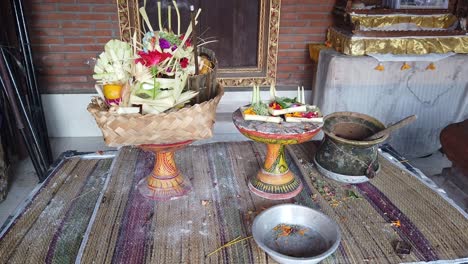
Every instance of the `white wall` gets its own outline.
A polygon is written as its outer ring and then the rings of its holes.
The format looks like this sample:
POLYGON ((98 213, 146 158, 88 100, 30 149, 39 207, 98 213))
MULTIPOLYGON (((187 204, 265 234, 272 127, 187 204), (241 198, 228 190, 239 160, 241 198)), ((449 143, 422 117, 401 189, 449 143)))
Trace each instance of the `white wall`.
MULTIPOLYGON (((92 116, 87 112, 86 108, 94 94, 44 94, 42 97, 48 132, 50 137, 91 137, 102 136, 92 116)), ((221 134, 238 133, 233 125, 230 118, 230 114, 238 108, 238 107, 249 103, 251 99, 251 91, 226 91, 218 107, 218 119, 215 125, 215 134, 221 134)), ((296 91, 278 91, 278 96, 296 97, 296 91)), ((270 95, 267 87, 261 94, 262 98, 266 100, 270 95)), ((310 91, 306 91, 307 102, 311 102, 310 98, 311 94, 310 91)))

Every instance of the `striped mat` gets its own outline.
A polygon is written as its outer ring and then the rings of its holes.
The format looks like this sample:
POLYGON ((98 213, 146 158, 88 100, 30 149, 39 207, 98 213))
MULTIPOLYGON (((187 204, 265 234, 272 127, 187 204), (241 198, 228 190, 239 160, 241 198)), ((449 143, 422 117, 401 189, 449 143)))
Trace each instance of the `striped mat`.
POLYGON ((230 246, 212 255, 207 255, 238 236, 247 237, 251 235, 250 227, 255 216, 264 209, 279 203, 295 203, 321 210, 339 223, 342 234, 342 243, 336 252, 323 263, 389 263, 431 261, 468 258, 468 220, 440 196, 410 174, 395 166, 384 158, 380 160, 382 168, 381 173, 369 183, 354 185, 343 185, 324 178, 315 169, 311 162, 316 145, 309 143, 288 147, 287 158, 291 169, 304 183, 304 190, 293 199, 282 201, 270 201, 251 194, 247 186, 248 177, 255 174, 261 165, 265 154, 265 146, 252 142, 218 143, 188 147, 176 153, 176 161, 181 171, 190 179, 193 190, 188 196, 179 199, 163 202, 146 201, 138 192, 135 187, 139 180, 150 173, 153 159, 152 154, 133 148, 121 148, 115 158, 95 158, 75 157, 64 160, 16 218, 0 235, 0 263, 275 263, 250 238, 230 246), (398 240, 409 242, 412 246, 411 254, 400 257, 395 253, 393 245, 398 240))

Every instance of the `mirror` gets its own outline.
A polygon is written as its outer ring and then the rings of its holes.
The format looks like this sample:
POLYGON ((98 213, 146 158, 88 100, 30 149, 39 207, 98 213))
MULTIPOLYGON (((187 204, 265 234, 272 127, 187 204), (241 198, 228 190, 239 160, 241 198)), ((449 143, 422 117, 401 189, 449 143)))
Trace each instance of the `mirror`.
MULTIPOLYGON (((177 4, 181 15, 181 34, 185 31, 189 22, 189 4, 202 9, 199 20, 198 33, 206 42, 216 38, 217 42, 209 43, 205 47, 214 50, 219 63, 218 74, 218 81, 227 88, 234 87, 246 87, 254 84, 268 86, 276 82, 276 75, 280 10, 280 0, 242 0, 230 1, 208 0, 178 0, 177 4)), ((129 41, 137 28, 142 29, 143 23, 137 9, 142 6, 145 0, 117 0, 120 34, 122 40, 129 41)), ((146 0, 146 9, 152 25, 157 30, 157 0, 146 0)), ((168 28, 167 19, 167 6, 172 5, 172 1, 162 0, 163 11, 162 16, 163 26, 168 28)), ((176 13, 172 7, 171 24, 172 30, 177 31, 176 13)))

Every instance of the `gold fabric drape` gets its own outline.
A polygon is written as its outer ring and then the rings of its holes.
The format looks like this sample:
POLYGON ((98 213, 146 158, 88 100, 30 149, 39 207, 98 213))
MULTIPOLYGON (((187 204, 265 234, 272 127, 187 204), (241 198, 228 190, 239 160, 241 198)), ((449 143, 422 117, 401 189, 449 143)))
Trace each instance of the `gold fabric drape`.
POLYGON ((468 35, 443 37, 439 36, 416 37, 382 38, 354 37, 340 32, 333 28, 328 30, 327 42, 339 52, 349 55, 358 56, 376 53, 383 54, 389 53, 394 54, 412 54, 421 55, 431 53, 445 53, 449 52, 462 53, 468 53, 468 35))
POLYGON ((358 22, 360 26, 368 28, 379 28, 393 25, 403 23, 410 23, 423 28, 432 28, 445 29, 450 27, 457 22, 457 18, 452 14, 441 14, 439 15, 426 16, 408 15, 377 15, 373 16, 359 15, 351 15, 351 21, 354 23, 358 22))

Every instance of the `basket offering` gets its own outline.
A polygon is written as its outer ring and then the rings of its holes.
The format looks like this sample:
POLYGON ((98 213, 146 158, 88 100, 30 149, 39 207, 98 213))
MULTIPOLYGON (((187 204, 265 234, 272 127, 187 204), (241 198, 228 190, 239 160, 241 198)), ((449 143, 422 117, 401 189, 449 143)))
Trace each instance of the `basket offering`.
POLYGON ((286 122, 302 122, 323 123, 323 116, 318 107, 314 105, 307 105, 305 102, 304 87, 298 87, 297 97, 293 98, 283 97, 278 97, 276 94, 276 89, 273 84, 270 88, 270 101, 267 103, 263 102, 260 97, 260 90, 259 86, 253 86, 252 100, 250 105, 241 108, 242 115, 245 120, 252 120, 277 123, 286 122))
POLYGON ((175 165, 173 152, 197 140, 211 138, 216 114, 216 108, 223 94, 223 87, 216 82, 216 59, 213 51, 200 47, 208 42, 198 43, 195 28, 201 9, 196 10, 191 6, 191 22, 184 34, 180 32, 180 15, 176 1, 173 1, 178 23, 177 32, 171 30, 171 6, 168 6, 168 29, 162 27, 161 2, 158 2, 158 14, 159 30, 153 30, 144 6, 139 10, 148 31, 141 33, 141 41, 135 33, 130 43, 112 39, 106 44, 95 65, 93 78, 97 81, 96 88, 99 96, 92 99, 87 109, 92 114, 103 134, 105 142, 108 146, 116 146, 135 145, 144 150, 154 152, 156 156, 154 169, 151 175, 138 184, 138 188, 143 195, 152 199, 163 200, 181 196, 190 191, 190 184, 180 173, 175 165))
POLYGON ((173 143, 188 140, 197 140, 211 137, 216 107, 223 93, 222 89, 215 81, 215 62, 214 53, 206 49, 199 57, 195 50, 200 44, 194 42, 190 37, 199 14, 199 9, 194 18, 194 23, 190 25, 184 34, 176 33, 171 30, 162 28, 161 16, 159 16, 160 30, 154 31, 147 16, 144 7, 139 10, 150 31, 142 33, 141 44, 135 33, 131 43, 124 42, 119 40, 111 40, 106 44, 95 65, 93 78, 97 80, 96 90, 100 96, 94 99, 88 107, 88 111, 93 115, 104 136, 106 144, 110 146, 136 145, 143 144, 162 144, 173 143), (202 97, 196 86, 188 87, 189 80, 208 74, 210 83, 202 97), (213 56, 213 60, 207 56, 213 56))

